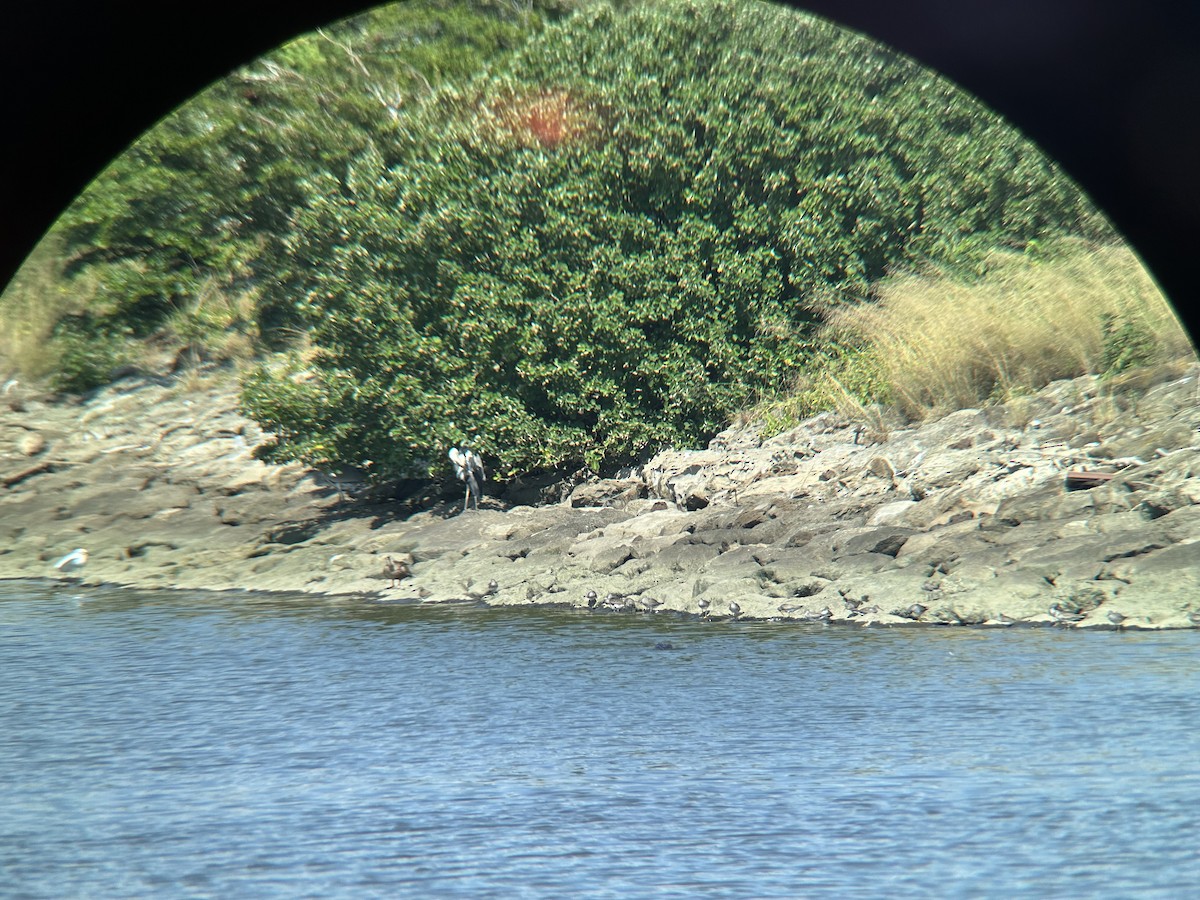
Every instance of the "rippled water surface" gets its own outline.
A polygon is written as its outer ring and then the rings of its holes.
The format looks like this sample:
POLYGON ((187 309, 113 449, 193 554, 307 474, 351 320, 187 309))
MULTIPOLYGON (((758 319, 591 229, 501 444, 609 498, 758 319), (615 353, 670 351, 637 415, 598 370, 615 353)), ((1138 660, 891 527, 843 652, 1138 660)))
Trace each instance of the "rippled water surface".
POLYGON ((1076 633, 1059 630, 880 629, 716 622, 530 609, 428 608, 343 600, 66 588, 30 582, 0 582, 0 897, 780 896, 881 897, 930 896, 1195 897, 1200 884, 1200 637, 1198 633, 1076 633))

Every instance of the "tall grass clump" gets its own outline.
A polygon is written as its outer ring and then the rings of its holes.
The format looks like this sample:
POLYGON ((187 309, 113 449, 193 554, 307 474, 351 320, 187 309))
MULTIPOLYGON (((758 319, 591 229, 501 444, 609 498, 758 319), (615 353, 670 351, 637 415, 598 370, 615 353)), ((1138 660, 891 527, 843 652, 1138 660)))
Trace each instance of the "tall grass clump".
POLYGON ((64 276, 65 256, 61 236, 52 233, 41 241, 0 296, 0 369, 37 381, 43 380, 55 390, 82 391, 107 381, 112 371, 130 360, 128 329, 97 327, 111 309, 97 300, 95 278, 69 280, 64 276))
POLYGON ((1169 304, 1134 253, 1125 245, 1098 246, 1070 240, 1043 254, 998 252, 987 259, 986 273, 976 281, 963 281, 938 270, 887 277, 875 287, 875 301, 833 308, 826 318, 829 335, 864 351, 881 374, 889 400, 913 419, 1039 388, 1054 380, 1088 374, 1107 374, 1195 355, 1189 339, 1169 304))
POLYGON ((18 271, 12 281, 0 295, 0 366, 37 378, 47 375, 57 366, 58 356, 47 342, 59 319, 75 310, 61 274, 61 241, 48 238, 37 246, 18 271))

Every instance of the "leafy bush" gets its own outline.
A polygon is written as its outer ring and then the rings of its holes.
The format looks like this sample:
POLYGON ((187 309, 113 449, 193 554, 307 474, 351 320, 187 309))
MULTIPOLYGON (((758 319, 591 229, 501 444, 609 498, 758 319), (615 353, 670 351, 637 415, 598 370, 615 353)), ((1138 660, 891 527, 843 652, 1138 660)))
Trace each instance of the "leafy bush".
POLYGON ((372 142, 344 175, 312 177, 288 244, 292 262, 275 289, 300 305, 317 352, 304 379, 261 372, 245 391, 247 409, 278 437, 277 456, 372 466, 383 475, 442 465, 445 448, 467 442, 498 464, 500 474, 583 464, 599 469, 632 461, 662 445, 691 445, 720 429, 734 411, 790 379, 812 359, 817 312, 848 298, 861 298, 890 268, 932 259, 973 271, 984 263, 984 250, 1064 232, 1105 233, 1107 226, 1075 188, 1010 127, 932 73, 821 20, 760 3, 680 1, 619 9, 597 4, 544 31, 500 67, 467 83, 435 92, 402 113, 391 144, 372 142))

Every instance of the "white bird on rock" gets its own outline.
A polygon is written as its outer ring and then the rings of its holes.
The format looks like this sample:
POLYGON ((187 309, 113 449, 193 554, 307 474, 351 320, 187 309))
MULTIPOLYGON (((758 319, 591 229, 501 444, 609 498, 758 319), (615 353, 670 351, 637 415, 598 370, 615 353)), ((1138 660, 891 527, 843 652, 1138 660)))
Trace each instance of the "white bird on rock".
POLYGON ((482 460, 473 450, 465 449, 451 448, 448 455, 454 467, 456 475, 466 486, 466 493, 464 501, 464 513, 474 499, 474 507, 478 509, 479 498, 481 494, 481 483, 487 479, 482 460))
POLYGON ((81 570, 88 561, 89 557, 88 551, 83 548, 76 548, 72 552, 61 558, 54 563, 54 568, 65 574, 72 574, 81 570))

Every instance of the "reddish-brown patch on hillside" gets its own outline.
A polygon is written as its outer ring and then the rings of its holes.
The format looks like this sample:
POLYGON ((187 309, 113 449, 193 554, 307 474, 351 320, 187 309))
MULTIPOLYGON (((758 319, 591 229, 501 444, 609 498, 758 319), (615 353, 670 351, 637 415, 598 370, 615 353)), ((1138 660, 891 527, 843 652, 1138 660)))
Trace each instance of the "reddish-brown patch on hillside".
POLYGON ((605 130, 606 117, 595 105, 582 100, 565 89, 542 89, 528 93, 510 94, 494 101, 489 107, 489 116, 497 133, 524 145, 554 149, 566 144, 597 140, 605 130))

